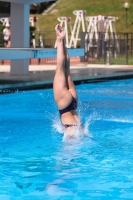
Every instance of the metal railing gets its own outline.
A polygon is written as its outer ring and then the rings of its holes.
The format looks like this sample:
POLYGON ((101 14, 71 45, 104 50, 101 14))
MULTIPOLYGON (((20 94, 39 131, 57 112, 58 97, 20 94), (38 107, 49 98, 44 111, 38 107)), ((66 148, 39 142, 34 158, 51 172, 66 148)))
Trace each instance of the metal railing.
POLYGON ((85 49, 85 54, 84 59, 82 56, 82 61, 85 61, 90 63, 103 64, 118 64, 129 65, 133 64, 133 33, 111 33, 113 34, 109 33, 108 35, 109 36, 105 38, 105 34, 107 33, 98 33, 98 37, 96 38, 92 38, 87 37, 85 36, 89 33, 81 33, 81 47, 84 47, 85 49))
MULTIPOLYGON (((119 64, 128 65, 132 65, 133 63, 133 33, 108 33, 108 34, 101 32, 103 33, 97 33, 97 37, 94 33, 92 38, 92 33, 82 32, 81 35, 81 39, 78 43, 78 47, 85 48, 85 56, 80 58, 80 62, 85 62, 97 64, 116 64, 121 65, 119 64)), ((40 32, 31 32, 30 35, 30 47, 39 48, 54 48, 56 40, 55 35, 55 31, 42 31, 40 32)), ((32 59, 30 60, 30 64, 55 64, 57 59, 53 58, 48 58, 46 59, 32 59)), ((11 61, 5 61, 7 60, 2 61, 1 59, 0 64, 7 64, 11 61)), ((3 41, 0 41, 1 45, 3 41)))

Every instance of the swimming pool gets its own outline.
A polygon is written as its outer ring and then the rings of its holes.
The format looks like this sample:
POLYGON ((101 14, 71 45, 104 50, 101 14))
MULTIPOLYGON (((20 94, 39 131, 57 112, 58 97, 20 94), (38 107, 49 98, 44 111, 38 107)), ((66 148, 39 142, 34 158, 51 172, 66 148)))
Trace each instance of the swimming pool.
POLYGON ((83 84, 76 86, 79 98, 79 113, 84 124, 88 124, 88 133, 90 137, 85 137, 81 140, 70 142, 62 142, 62 136, 53 125, 58 124, 59 118, 58 111, 53 99, 53 91, 50 89, 19 92, 4 95, 0 95, 0 173, 0 199, 5 200, 45 200, 43 199, 52 200, 57 199, 62 200, 71 199, 80 200, 78 199, 100 200, 133 199, 133 109, 133 79, 105 82, 87 84, 83 84))

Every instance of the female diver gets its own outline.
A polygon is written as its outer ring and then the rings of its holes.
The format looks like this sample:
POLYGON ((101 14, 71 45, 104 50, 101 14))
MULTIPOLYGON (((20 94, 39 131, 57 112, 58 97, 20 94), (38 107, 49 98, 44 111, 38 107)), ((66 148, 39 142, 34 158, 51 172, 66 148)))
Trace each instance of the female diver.
POLYGON ((57 64, 56 69, 53 86, 54 92, 54 98, 56 103, 59 110, 61 121, 62 124, 65 128, 65 133, 67 134, 78 129, 82 128, 82 126, 79 117, 76 112, 77 104, 77 95, 74 84, 71 77, 70 72, 70 59, 68 55, 67 50, 65 46, 65 34, 63 29, 58 23, 55 27, 56 34, 57 38, 57 64))

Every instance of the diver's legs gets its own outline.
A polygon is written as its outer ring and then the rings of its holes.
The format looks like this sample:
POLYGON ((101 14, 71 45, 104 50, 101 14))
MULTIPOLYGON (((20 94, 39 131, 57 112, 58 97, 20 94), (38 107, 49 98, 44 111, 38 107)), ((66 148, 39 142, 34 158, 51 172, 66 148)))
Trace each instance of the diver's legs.
POLYGON ((57 31, 58 26, 58 24, 55 28, 57 35, 57 63, 55 75, 54 80, 53 86, 54 92, 54 97, 56 102, 59 109, 63 109, 65 107, 69 104, 70 104, 71 100, 71 94, 69 90, 67 89, 67 85, 65 73, 65 59, 64 44, 63 33, 58 35, 58 29, 57 31))

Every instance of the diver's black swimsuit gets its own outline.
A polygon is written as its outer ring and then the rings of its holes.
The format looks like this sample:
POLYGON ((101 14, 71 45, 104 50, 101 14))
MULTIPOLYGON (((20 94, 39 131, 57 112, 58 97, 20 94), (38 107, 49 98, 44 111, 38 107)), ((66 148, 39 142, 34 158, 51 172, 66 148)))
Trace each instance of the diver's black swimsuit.
MULTIPOLYGON (((69 106, 68 106, 65 108, 61 110, 59 110, 60 116, 65 113, 68 112, 73 111, 71 110, 76 110, 77 108, 77 98, 76 100, 73 96, 72 99, 72 101, 69 106)), ((67 127, 65 128, 72 126, 78 126, 75 124, 63 124, 63 126, 67 127)))

